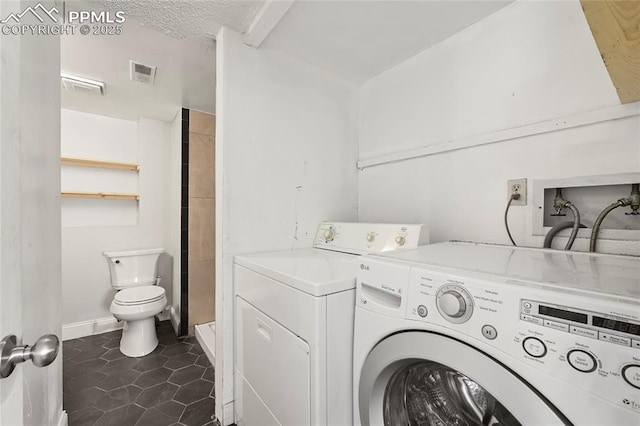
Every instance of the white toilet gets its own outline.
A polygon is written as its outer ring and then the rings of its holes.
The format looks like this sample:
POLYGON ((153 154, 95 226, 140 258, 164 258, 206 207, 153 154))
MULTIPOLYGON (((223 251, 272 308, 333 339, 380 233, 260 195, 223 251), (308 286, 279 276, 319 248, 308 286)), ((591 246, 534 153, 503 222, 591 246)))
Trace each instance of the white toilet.
POLYGON ((157 274, 157 265, 159 257, 164 251, 163 249, 145 249, 145 250, 111 251, 103 253, 109 264, 112 288, 118 290, 110 307, 110 312, 119 320, 125 321, 119 350, 125 355, 131 357, 140 357, 151 353, 158 345, 155 327, 155 316, 161 313, 167 305, 167 301, 164 288, 158 285, 160 280, 157 274))

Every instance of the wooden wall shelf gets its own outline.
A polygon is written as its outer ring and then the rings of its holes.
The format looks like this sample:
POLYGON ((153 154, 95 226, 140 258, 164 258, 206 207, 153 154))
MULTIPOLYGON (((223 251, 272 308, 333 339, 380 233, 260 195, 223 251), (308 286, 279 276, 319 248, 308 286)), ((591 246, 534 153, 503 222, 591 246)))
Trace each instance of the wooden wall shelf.
POLYGON ((79 198, 102 199, 132 200, 139 200, 140 196, 136 194, 116 193, 85 192, 63 191, 60 195, 65 198, 79 198))
POLYGON ((61 165, 66 166, 90 167, 97 168, 101 168, 121 170, 139 171, 140 167, 138 164, 130 163, 116 162, 96 160, 86 159, 67 157, 61 157, 61 165))

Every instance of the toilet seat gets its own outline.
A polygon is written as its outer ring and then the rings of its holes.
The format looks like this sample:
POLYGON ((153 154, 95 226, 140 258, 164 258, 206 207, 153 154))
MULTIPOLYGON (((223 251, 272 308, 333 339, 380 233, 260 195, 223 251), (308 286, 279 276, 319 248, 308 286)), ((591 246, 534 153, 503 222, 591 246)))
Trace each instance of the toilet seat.
POLYGON ((149 285, 147 286, 136 287, 122 290, 115 294, 113 303, 122 306, 133 306, 151 303, 162 299, 165 295, 165 289, 162 287, 149 285))

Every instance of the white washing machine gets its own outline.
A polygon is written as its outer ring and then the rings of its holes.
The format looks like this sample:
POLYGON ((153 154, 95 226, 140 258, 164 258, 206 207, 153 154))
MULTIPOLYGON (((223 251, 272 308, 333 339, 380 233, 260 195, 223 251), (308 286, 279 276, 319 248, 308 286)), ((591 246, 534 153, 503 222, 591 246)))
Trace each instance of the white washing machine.
POLYGON ((439 243, 388 256, 362 256, 357 282, 354 347, 354 423, 365 425, 550 425, 640 426, 640 258, 631 257, 462 243, 439 243))
POLYGON ((315 241, 315 248, 270 252, 236 256, 234 265, 236 354, 234 374, 235 423, 241 425, 327 425, 336 426, 352 424, 352 359, 355 286, 359 254, 415 247, 428 242, 428 230, 419 225, 366 224, 362 223, 321 223, 315 241))

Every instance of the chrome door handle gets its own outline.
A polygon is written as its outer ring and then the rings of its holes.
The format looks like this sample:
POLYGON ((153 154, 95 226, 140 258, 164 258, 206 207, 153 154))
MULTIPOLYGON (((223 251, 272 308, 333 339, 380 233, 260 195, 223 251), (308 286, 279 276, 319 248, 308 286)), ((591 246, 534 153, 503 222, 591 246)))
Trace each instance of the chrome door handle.
POLYGON ((16 365, 30 359, 36 367, 44 367, 52 363, 58 354, 60 342, 57 336, 51 334, 40 337, 33 346, 24 345, 22 346, 17 346, 17 339, 15 335, 11 335, 7 336, 0 341, 0 379, 8 377, 13 371, 16 365))

